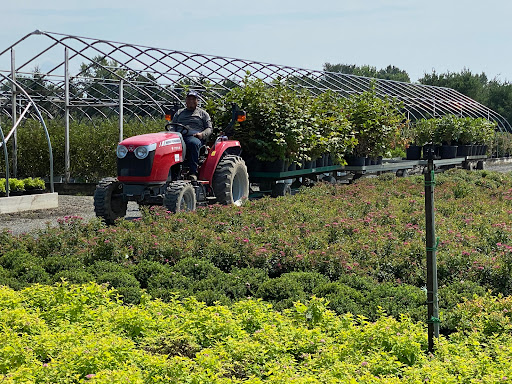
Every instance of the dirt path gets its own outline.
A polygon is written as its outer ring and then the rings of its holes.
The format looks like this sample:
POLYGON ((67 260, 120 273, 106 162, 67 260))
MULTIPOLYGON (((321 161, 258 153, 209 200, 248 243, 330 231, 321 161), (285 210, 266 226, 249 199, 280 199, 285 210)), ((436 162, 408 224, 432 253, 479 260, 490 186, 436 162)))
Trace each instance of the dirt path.
MULTIPOLYGON (((40 229, 44 229, 48 226, 57 226, 58 220, 68 216, 77 216, 81 217, 85 220, 89 220, 95 217, 92 196, 84 196, 58 195, 58 208, 41 210, 29 211, 0 215, 0 230, 6 229, 10 230, 13 234, 19 234, 34 231, 40 229)), ((131 218, 140 217, 140 213, 138 209, 138 205, 134 203, 129 203, 127 214, 127 218, 131 218)))

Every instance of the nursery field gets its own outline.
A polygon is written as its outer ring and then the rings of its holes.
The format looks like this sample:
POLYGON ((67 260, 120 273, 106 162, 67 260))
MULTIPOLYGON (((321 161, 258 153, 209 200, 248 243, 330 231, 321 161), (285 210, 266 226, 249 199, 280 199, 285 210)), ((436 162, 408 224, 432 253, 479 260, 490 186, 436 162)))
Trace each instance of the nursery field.
POLYGON ((320 185, 283 198, 254 200, 241 207, 210 206, 192 213, 170 214, 160 208, 145 211, 140 219, 106 227, 98 219, 86 222, 77 216, 63 218, 58 227, 22 235, 0 232, 0 372, 3 382, 85 382, 108 383, 199 382, 396 383, 439 383, 508 382, 512 374, 511 274, 512 244, 512 175, 483 171, 470 172, 456 170, 436 175, 436 222, 439 239, 438 264, 441 335, 434 354, 427 353, 425 280, 426 276, 423 177, 396 178, 389 174, 343 186, 320 185))

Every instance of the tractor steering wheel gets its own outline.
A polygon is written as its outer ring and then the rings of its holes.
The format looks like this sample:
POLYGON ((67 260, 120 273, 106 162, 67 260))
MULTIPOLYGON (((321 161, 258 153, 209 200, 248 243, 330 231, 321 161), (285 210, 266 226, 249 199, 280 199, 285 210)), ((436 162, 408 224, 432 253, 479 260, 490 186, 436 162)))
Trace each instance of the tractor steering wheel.
POLYGON ((175 132, 181 133, 183 136, 187 136, 189 132, 189 128, 183 124, 179 123, 172 122, 168 122, 165 127, 167 131, 171 131, 172 128, 175 132))

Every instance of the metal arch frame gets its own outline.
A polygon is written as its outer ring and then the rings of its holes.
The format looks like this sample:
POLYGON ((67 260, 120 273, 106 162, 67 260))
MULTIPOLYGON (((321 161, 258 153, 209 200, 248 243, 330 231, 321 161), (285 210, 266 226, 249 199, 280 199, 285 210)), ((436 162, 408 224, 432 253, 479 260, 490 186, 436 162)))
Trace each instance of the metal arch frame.
MULTIPOLYGON (((63 47, 73 52, 70 60, 81 57, 88 63, 87 67, 69 77, 83 83, 86 79, 94 84, 96 95, 87 100, 77 94, 67 106, 58 98, 50 100, 50 105, 58 112, 70 107, 92 120, 95 114, 105 117, 120 115, 121 108, 116 107, 120 103, 112 86, 116 79, 130 86, 124 94, 124 107, 128 115, 138 117, 137 110, 155 119, 160 118, 167 106, 183 101, 183 86, 188 86, 200 91, 209 91, 200 98, 220 97, 233 84, 240 85, 249 70, 251 76, 272 85, 273 81, 280 79, 286 86, 305 89, 314 94, 331 90, 345 97, 367 91, 371 82, 375 82, 375 89, 378 96, 383 97, 390 96, 402 101, 405 111, 415 118, 435 117, 446 114, 486 118, 497 122, 499 130, 512 132, 512 127, 501 115, 453 89, 345 74, 299 68, 233 58, 208 55, 82 37, 50 32, 34 31, 0 53, 0 58, 12 48, 17 46, 33 35, 41 35, 50 39, 50 45, 21 65, 19 71, 56 48, 63 47), (95 66, 110 74, 111 79, 99 79, 84 76, 87 69, 95 66), (116 62, 116 67, 105 66, 93 60, 97 56, 116 62), (144 77, 144 81, 129 77, 133 74, 144 77), (126 71, 126 75, 118 74, 119 69, 126 71)), ((43 76, 53 89, 62 91, 64 82, 57 72, 66 63, 60 62, 43 76)), ((42 100, 49 101, 44 95, 39 95, 42 100)), ((44 111, 49 116, 53 111, 44 111)))
MULTIPOLYGON (((49 153, 49 159, 50 173, 49 177, 51 193, 54 193, 53 162, 53 155, 51 142, 48 130, 39 109, 36 104, 29 95, 20 85, 17 81, 6 76, 0 73, 3 78, 11 83, 17 89, 22 92, 29 102, 23 113, 19 116, 12 129, 11 132, 15 131, 23 118, 30 108, 34 108, 36 115, 44 130, 48 145, 49 153)), ((7 150, 6 146, 9 136, 5 138, 2 130, 2 145, 4 148, 5 157, 6 161, 6 171, 7 189, 8 187, 8 174, 9 170, 8 165, 7 150)), ((1 132, 1 126, 0 129, 1 132)))

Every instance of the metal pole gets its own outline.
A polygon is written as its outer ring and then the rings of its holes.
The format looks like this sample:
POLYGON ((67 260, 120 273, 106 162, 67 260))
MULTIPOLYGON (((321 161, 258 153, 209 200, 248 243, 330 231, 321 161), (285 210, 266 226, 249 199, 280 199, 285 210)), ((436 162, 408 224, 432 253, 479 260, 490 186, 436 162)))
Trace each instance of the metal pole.
POLYGON ((123 139, 124 134, 123 131, 123 122, 124 118, 123 117, 124 115, 123 92, 124 83, 123 79, 120 79, 119 86, 119 141, 120 143, 123 139))
POLYGON ((69 130, 69 77, 69 59, 68 48, 65 48, 65 63, 64 67, 65 87, 65 176, 65 182, 68 183, 70 182, 70 153, 69 130))
MULTIPOLYGON (((12 103, 11 101, 12 107, 12 114, 11 112, 12 120, 12 125, 14 128, 17 121, 17 88, 15 83, 12 83, 12 103)), ((13 135, 12 146, 13 154, 12 152, 13 170, 13 177, 17 177, 17 129, 15 129, 13 135)), ((11 48, 11 77, 13 81, 16 81, 15 54, 14 48, 11 48)))
POLYGON ((435 235, 434 197, 434 189, 435 183, 433 157, 433 148, 430 148, 427 156, 428 160, 427 165, 427 170, 425 174, 425 206, 426 228, 426 245, 427 267, 427 293, 428 315, 428 348, 431 353, 434 349, 434 338, 439 338, 439 314, 438 295, 437 266, 436 257, 437 243, 435 235))
POLYGON ((6 191, 6 196, 9 197, 9 165, 7 147, 5 140, 5 138, 2 129, 0 125, 0 139, 2 143, 4 154, 6 169, 6 175, 5 179, 6 179, 5 183, 6 191))

